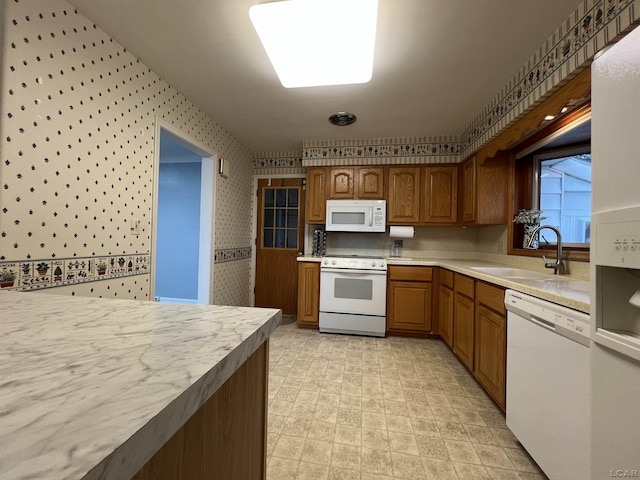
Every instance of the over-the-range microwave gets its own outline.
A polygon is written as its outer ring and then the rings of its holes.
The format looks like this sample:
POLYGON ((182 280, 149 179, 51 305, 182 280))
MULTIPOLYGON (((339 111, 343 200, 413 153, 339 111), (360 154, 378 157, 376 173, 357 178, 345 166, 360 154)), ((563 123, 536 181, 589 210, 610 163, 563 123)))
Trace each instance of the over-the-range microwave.
POLYGON ((327 200, 326 205, 326 231, 359 232, 384 232, 386 228, 386 200, 327 200))

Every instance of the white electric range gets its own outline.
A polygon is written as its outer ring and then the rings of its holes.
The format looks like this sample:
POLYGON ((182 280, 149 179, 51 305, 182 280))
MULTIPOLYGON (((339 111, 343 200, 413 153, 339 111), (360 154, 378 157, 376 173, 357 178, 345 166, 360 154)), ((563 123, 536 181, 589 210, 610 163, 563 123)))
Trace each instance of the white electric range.
POLYGON ((387 264, 385 259, 381 257, 337 256, 325 256, 321 262, 320 287, 320 305, 319 328, 320 332, 329 333, 338 333, 384 337, 386 329, 386 294, 387 264))

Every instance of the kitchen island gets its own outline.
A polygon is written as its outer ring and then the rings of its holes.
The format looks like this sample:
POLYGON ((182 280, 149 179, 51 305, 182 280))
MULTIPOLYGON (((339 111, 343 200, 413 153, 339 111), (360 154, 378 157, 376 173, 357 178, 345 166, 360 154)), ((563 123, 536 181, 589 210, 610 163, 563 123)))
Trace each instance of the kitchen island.
POLYGON ((0 479, 140 479, 155 478, 204 478, 213 471, 227 472, 221 478, 264 478, 268 357, 268 338, 282 320, 280 310, 202 305, 189 305, 66 296, 35 293, 0 292, 0 479))

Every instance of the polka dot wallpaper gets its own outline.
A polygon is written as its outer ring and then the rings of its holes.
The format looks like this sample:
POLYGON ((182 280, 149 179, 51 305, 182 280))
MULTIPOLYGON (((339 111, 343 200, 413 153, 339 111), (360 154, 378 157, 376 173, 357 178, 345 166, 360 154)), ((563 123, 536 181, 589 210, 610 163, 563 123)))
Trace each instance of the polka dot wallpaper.
MULTIPOLYGON (((1 75, 0 162, 0 271, 14 273, 13 285, 4 288, 24 289, 37 280, 38 287, 54 287, 52 293, 149 299, 149 290, 154 152, 154 123, 156 116, 222 156, 233 166, 232 175, 217 182, 215 225, 215 249, 243 249, 250 248, 253 154, 208 116, 117 43, 63 0, 13 0, 3 2, 2 31, 4 38, 1 75), (119 270, 115 263, 105 275, 97 270, 101 258, 108 261, 122 257, 139 259, 139 269, 119 270), (59 276, 51 269, 45 276, 34 272, 40 263, 59 262, 59 276), (83 264, 84 276, 67 277, 74 267, 73 260, 83 264), (132 235, 131 227, 134 220, 141 220, 140 235, 132 235)), ((214 302, 247 305, 249 292, 249 261, 243 258, 215 271, 214 302)))

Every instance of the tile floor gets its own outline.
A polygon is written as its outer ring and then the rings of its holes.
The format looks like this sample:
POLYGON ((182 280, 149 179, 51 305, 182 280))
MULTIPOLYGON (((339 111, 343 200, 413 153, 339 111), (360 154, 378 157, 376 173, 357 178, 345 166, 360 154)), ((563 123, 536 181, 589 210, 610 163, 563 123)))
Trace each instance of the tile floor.
POLYGON ((542 480, 546 478, 506 427, 504 416, 480 388, 474 379, 440 340, 390 337, 382 339, 326 334, 298 328, 296 323, 280 326, 271 338, 270 353, 267 480, 298 479, 302 480, 447 479, 503 479, 542 480))

